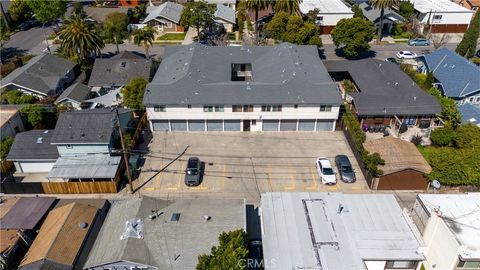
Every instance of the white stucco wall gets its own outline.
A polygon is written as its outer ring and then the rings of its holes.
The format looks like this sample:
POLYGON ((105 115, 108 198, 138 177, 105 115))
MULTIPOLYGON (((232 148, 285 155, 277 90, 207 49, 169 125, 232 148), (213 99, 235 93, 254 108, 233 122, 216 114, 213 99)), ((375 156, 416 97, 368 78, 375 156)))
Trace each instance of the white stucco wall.
POLYGON ((419 17, 422 23, 427 23, 430 17, 430 22, 432 24, 469 24, 471 20, 473 15, 473 11, 471 12, 436 12, 432 11, 431 16, 427 13, 423 14, 419 17), (440 15, 443 17, 439 20, 434 20, 434 15, 440 15))
POLYGON ((317 18, 319 17, 323 17, 323 23, 320 25, 329 26, 335 25, 342 19, 354 18, 353 17, 353 13, 321 13, 321 10, 319 14, 318 12, 317 18))
POLYGON ((108 154, 109 152, 109 145, 107 144, 72 144, 67 147, 67 145, 57 145, 57 149, 60 156, 70 156, 88 154, 108 154))

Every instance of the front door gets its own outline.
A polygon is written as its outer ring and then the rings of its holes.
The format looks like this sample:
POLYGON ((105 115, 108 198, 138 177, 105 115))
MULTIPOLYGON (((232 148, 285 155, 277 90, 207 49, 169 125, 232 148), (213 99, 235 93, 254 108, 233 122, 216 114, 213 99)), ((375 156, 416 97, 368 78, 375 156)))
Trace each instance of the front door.
POLYGON ((243 131, 249 132, 250 130, 250 120, 243 120, 243 131))

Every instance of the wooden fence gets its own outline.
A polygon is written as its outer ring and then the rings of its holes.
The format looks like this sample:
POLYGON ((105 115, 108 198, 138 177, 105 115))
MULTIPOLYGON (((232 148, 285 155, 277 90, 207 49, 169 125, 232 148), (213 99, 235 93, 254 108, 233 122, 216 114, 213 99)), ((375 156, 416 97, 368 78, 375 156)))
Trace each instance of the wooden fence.
POLYGON ((41 182, 45 194, 71 194, 94 193, 117 193, 117 182, 113 181, 109 182, 41 182))

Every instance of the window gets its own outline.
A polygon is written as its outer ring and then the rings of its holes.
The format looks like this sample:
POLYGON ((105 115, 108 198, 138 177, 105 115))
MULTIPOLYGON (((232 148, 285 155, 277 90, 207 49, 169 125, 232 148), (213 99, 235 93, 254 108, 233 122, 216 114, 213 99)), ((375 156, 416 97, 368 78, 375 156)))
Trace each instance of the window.
POLYGON ((204 112, 224 112, 224 106, 217 105, 215 106, 204 106, 204 112))
POLYGON ((331 112, 332 108, 332 106, 330 105, 321 105, 320 108, 320 112, 331 112))
POLYGON ((189 104, 188 106, 187 104, 187 108, 190 109, 193 107, 189 104))
POLYGON ((253 105, 243 105, 243 112, 253 112, 253 105))
POLYGON ((73 149, 73 146, 70 144, 66 144, 66 148, 69 149, 73 149))
POLYGON ((473 103, 475 99, 475 97, 470 97, 468 101, 469 102, 473 103))
POLYGON ((256 125, 256 120, 251 120, 251 124, 252 126, 256 125))
POLYGON ((480 261, 465 261, 459 260, 458 264, 457 265, 457 269, 480 269, 480 261))
POLYGON ((298 109, 298 105, 296 103, 294 106, 294 109, 298 109))
POLYGON ((264 112, 281 112, 282 110, 282 105, 262 105, 261 107, 261 111, 264 112))
POLYGON ((154 112, 166 112, 166 106, 154 106, 154 112))
POLYGON ((417 265, 418 265, 418 261, 387 261, 386 264, 385 269, 416 269, 417 265))
POLYGON ((433 17, 433 21, 436 22, 440 22, 442 19, 442 15, 434 15, 433 17))
POLYGON ((204 112, 213 112, 214 108, 213 106, 204 106, 204 112))
POLYGON ((477 103, 480 103, 480 97, 477 97, 476 100, 477 103))
POLYGON ((215 112, 224 112, 224 106, 220 106, 219 105, 215 106, 215 112))
POLYGON ((232 105, 232 111, 235 112, 253 112, 253 105, 232 105))

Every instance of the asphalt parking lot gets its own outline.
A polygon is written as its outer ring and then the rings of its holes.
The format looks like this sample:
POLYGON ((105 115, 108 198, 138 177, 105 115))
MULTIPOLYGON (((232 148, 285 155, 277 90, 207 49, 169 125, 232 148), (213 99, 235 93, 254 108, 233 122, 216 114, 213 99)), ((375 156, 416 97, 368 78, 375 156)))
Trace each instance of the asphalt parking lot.
POLYGON ((190 133, 168 132, 166 133, 155 133, 149 145, 149 153, 145 155, 146 159, 139 177, 134 186, 142 194, 162 195, 169 194, 175 197, 181 197, 190 195, 197 196, 243 197, 249 200, 258 201, 260 193, 266 192, 299 191, 311 192, 318 191, 353 192, 368 191, 368 188, 350 148, 342 132, 289 132, 267 133, 190 133), (338 181, 335 186, 327 186, 322 184, 315 166, 316 157, 327 157, 334 165, 334 157, 340 154, 346 154, 352 163, 357 176, 357 182, 348 184, 338 181), (184 172, 188 158, 192 156, 197 156, 206 164, 202 183, 196 187, 187 187, 184 183, 184 172))

